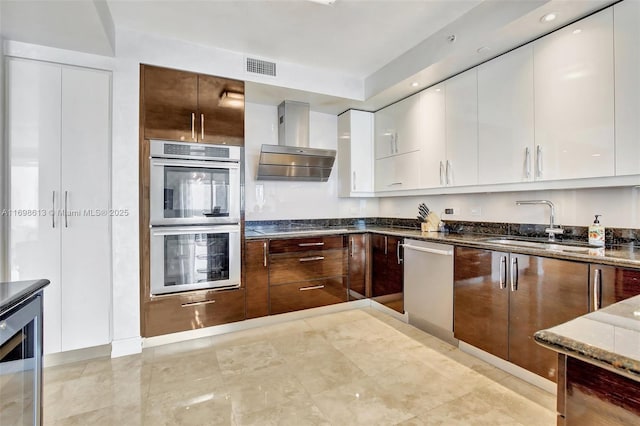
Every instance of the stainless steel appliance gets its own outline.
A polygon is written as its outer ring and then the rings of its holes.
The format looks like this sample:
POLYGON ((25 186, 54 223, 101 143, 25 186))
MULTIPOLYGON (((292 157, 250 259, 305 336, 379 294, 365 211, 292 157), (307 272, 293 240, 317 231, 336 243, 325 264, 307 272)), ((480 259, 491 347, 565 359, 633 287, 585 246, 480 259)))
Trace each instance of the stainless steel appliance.
POLYGON ((150 211, 150 281, 151 295, 156 295, 202 289, 239 287, 241 266, 240 256, 241 184, 240 176, 242 148, 151 140, 150 211))

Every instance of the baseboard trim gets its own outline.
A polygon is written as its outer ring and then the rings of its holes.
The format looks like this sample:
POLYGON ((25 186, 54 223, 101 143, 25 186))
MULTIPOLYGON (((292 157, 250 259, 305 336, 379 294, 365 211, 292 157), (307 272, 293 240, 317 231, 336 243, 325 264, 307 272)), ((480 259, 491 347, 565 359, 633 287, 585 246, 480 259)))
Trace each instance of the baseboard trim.
POLYGON ((107 344, 98 346, 49 354, 45 354, 43 358, 43 367, 51 367, 71 363, 110 356, 112 348, 112 344, 107 344))
POLYGON ((408 315, 406 312, 402 314, 370 298, 370 306, 373 308, 405 323, 408 323, 408 315))
POLYGON ((553 382, 518 366, 495 356, 462 341, 459 341, 459 349, 484 361, 514 376, 519 378, 552 394, 557 394, 557 385, 553 382))
POLYGON ((303 319, 326 314, 362 308, 370 306, 370 300, 366 299, 359 300, 341 303, 298 311, 245 320, 243 321, 198 329, 145 338, 142 339, 142 349, 147 348, 184 341, 213 336, 265 326, 278 324, 295 320, 303 319))
POLYGON ((111 357, 114 358, 141 353, 142 351, 142 337, 133 337, 131 338, 113 340, 112 343, 111 357))

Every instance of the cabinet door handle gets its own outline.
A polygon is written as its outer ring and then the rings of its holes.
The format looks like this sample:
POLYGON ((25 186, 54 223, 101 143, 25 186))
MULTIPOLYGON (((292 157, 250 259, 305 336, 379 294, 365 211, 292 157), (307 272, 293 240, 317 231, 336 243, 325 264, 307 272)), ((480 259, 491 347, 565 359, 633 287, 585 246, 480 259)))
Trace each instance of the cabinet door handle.
POLYGON ((356 189, 356 171, 354 171, 352 172, 353 180, 353 185, 352 185, 354 192, 356 189))
POLYGON ((205 118, 204 114, 201 113, 201 141, 204 141, 205 135, 205 118))
POLYGON ((322 285, 317 285, 313 286, 303 287, 299 288, 299 291, 306 291, 320 289, 322 289, 326 286, 322 285))
POLYGON ((52 209, 51 213, 52 217, 52 228, 55 228, 55 190, 53 190, 52 193, 52 209))
POLYGON ((351 237, 349 240, 349 253, 350 257, 353 257, 353 240, 351 237))
POLYGON ((68 206, 68 191, 65 191, 64 202, 64 210, 65 228, 69 227, 68 226, 68 216, 67 212, 68 206))
POLYGON ((266 269, 267 266, 267 241, 263 242, 263 265, 266 269))
POLYGON ((400 252, 402 244, 399 240, 397 243, 397 248, 396 252, 397 258, 397 263, 400 264, 404 261, 403 260, 400 256, 400 252))
POLYGON ((394 133, 391 133, 390 136, 390 154, 393 154, 394 152, 394 133))
POLYGON ((446 162, 446 184, 448 185, 452 184, 453 179, 452 178, 452 166, 450 161, 448 159, 446 162))
POLYGON ((322 246, 326 243, 322 242, 316 242, 314 243, 299 243, 298 246, 301 247, 321 246, 322 246))
POLYGON ((387 185, 388 187, 402 185, 402 182, 395 182, 391 183, 387 185))
POLYGON ((394 141, 395 150, 395 153, 398 153, 398 134, 396 131, 394 141))
POLYGON ((385 246, 385 250, 384 252, 386 256, 388 253, 388 238, 386 235, 384 238, 385 244, 384 242, 385 246))
POLYGON ((602 269, 596 269, 595 271, 593 285, 593 311, 599 310, 602 306, 602 283, 601 277, 602 269))
POLYGON ((212 304, 216 302, 215 300, 208 300, 204 301, 194 302, 184 303, 180 305, 183 307, 187 307, 201 305, 212 304))
POLYGON ((511 291, 517 291, 518 283, 518 264, 517 259, 518 258, 515 257, 511 258, 511 268, 510 279, 511 291))
POLYGON ((541 177, 543 168, 542 163, 542 150, 540 145, 537 145, 536 150, 536 177, 541 177))
POLYGON ((500 259, 500 272, 499 270, 500 278, 500 289, 505 289, 507 285, 506 266, 506 256, 502 256, 500 259))
POLYGON ((191 126, 192 140, 196 140, 195 131, 195 112, 192 112, 191 115, 191 126))
POLYGON ((440 185, 443 186, 444 186, 445 183, 444 178, 444 165, 442 161, 440 161, 440 171, 439 169, 440 175, 440 185))
POLYGON ((526 147, 525 152, 525 160, 526 174, 526 178, 529 179, 530 179, 531 171, 531 164, 530 151, 529 147, 526 147))
POLYGON ((301 258, 300 257, 299 262, 301 262, 320 261, 325 259, 325 257, 323 256, 313 256, 311 257, 301 258))

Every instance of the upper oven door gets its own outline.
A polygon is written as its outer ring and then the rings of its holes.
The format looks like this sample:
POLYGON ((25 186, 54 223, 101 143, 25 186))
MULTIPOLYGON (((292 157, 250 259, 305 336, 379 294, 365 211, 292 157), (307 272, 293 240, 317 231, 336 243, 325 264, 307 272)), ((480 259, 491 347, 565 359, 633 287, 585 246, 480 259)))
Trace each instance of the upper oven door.
POLYGON ((150 225, 216 224, 231 224, 240 222, 240 168, 239 163, 235 162, 150 158, 150 225))

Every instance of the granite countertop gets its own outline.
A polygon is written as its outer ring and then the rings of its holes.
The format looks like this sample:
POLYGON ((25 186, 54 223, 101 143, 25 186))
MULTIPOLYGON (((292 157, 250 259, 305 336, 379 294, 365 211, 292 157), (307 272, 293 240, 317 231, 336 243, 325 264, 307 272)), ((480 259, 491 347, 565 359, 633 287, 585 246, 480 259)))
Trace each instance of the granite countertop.
POLYGON ((40 279, 38 280, 19 281, 9 282, 0 282, 0 313, 3 313, 7 310, 28 298, 49 284, 51 281, 44 279, 40 279))
POLYGON ((535 340, 542 345, 556 351, 591 363, 640 382, 640 296, 636 296, 580 317, 552 328, 536 332, 534 336, 535 340))
POLYGON ((439 243, 518 253, 561 259, 603 264, 622 267, 640 268, 640 248, 632 244, 609 246, 604 249, 593 249, 583 253, 544 249, 529 247, 517 247, 488 242, 488 240, 503 237, 499 235, 469 233, 422 232, 418 229, 412 229, 388 226, 368 225, 364 226, 308 227, 286 229, 270 226, 247 227, 245 234, 246 240, 265 239, 299 238, 323 235, 358 233, 368 232, 414 239, 439 243))

